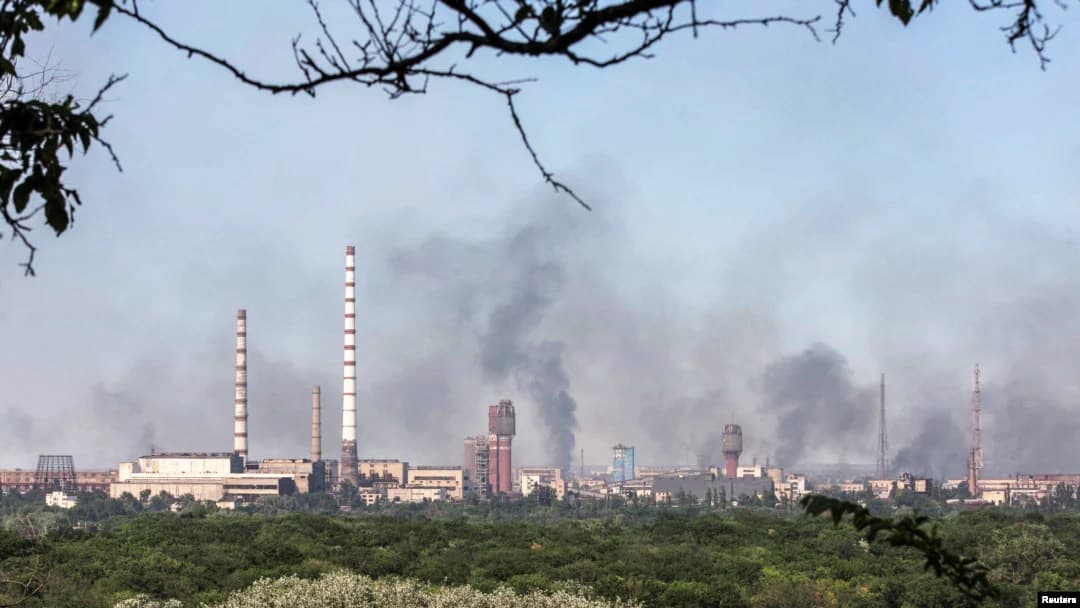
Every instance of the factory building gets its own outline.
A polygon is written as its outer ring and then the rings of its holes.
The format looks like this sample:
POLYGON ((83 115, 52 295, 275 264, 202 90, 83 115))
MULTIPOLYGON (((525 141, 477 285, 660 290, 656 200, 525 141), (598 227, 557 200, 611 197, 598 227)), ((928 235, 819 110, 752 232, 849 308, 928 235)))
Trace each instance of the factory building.
POLYGON ((389 489, 365 488, 361 487, 359 491, 358 496, 365 506, 372 506, 381 501, 386 500, 386 493, 389 489))
POLYGON ((743 466, 737 467, 735 476, 738 478, 757 478, 766 477, 766 467, 756 464, 751 466, 743 466))
POLYGON ((464 452, 463 471, 466 494, 473 494, 483 497, 488 495, 488 441, 486 437, 482 436, 467 437, 464 442, 464 452))
POLYGON ((635 450, 633 446, 626 446, 620 443, 612 448, 612 482, 618 483, 630 480, 635 478, 635 450))
MULTIPOLYGON (((930 494, 933 489, 933 483, 931 479, 915 476, 904 471, 895 479, 869 479, 866 484, 875 498, 886 499, 892 497, 895 491, 906 491, 921 494, 930 494)), ((849 486, 852 484, 841 484, 841 486, 849 486)))
POLYGON ((784 471, 782 467, 767 467, 765 476, 772 480, 774 484, 774 487, 778 487, 782 485, 784 480, 784 471))
POLYGON ((445 501, 450 497, 445 487, 407 487, 405 488, 390 488, 386 490, 386 498, 388 502, 395 503, 411 503, 445 501))
POLYGON ((789 474, 784 480, 782 484, 775 486, 775 493, 778 497, 792 502, 800 500, 804 496, 810 493, 810 486, 808 480, 804 475, 794 474, 789 474))
MULTIPOLYGON (((442 500, 448 499, 453 500, 461 500, 464 496, 464 472, 462 467, 452 466, 445 467, 439 466, 415 466, 408 468, 408 483, 406 487, 412 489, 440 489, 445 490, 445 496, 442 500)), ((388 490, 388 498, 391 496, 388 490)))
POLYGON ((296 483, 291 475, 245 472, 242 458, 234 452, 230 453, 158 453, 142 457, 138 461, 120 463, 117 480, 110 485, 110 498, 119 498, 126 493, 136 496, 147 490, 152 496, 164 492, 175 497, 190 495, 199 500, 219 501, 231 497, 249 500, 266 495, 287 495, 297 491, 296 483))
MULTIPOLYGON (((108 491, 110 485, 117 477, 117 471, 75 471, 73 484, 69 491, 78 493, 79 492, 108 491)), ((35 489, 36 470, 22 469, 17 469, 0 470, 0 492, 5 493, 13 492, 24 493, 35 489)))
POLYGON ((653 481, 653 494, 658 501, 678 502, 680 496, 685 496, 696 502, 705 500, 707 496, 717 497, 729 502, 745 496, 762 498, 775 491, 772 480, 766 477, 760 478, 737 478, 717 477, 708 473, 678 477, 660 477, 653 481))
MULTIPOLYGON (((1074 488, 1080 485, 1080 474, 1017 474, 1012 477, 1002 478, 980 478, 979 483, 982 499, 991 504, 1003 504, 1016 505, 1041 503, 1055 493, 1060 485, 1074 488)), ((950 480, 941 486, 946 489, 956 489, 964 480, 950 480)))
POLYGON ((517 485, 522 495, 527 496, 538 487, 548 487, 555 491, 556 498, 561 499, 566 495, 566 482, 562 477, 562 471, 556 467, 521 467, 516 470, 517 485))
POLYGON ((866 490, 866 482, 841 482, 835 485, 837 490, 844 494, 857 495, 864 493, 866 490))
POLYGON ((308 459, 264 459, 257 463, 247 463, 246 473, 272 474, 291 477, 295 484, 298 493, 321 492, 326 490, 324 462, 313 462, 308 459))
POLYGON ((611 488, 611 493, 616 494, 620 494, 625 498, 629 500, 638 499, 648 499, 654 497, 653 480, 638 479, 621 483, 618 487, 611 488))
POLYGON ((398 460, 386 459, 366 459, 358 461, 358 468, 359 484, 363 487, 388 488, 398 488, 408 486, 410 464, 398 460))

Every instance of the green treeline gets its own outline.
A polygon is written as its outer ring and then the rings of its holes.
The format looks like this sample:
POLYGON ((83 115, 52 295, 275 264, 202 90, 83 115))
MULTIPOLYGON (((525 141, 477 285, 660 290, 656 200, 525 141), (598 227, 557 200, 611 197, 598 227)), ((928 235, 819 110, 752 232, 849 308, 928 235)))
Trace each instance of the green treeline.
MULTIPOLYGON (((506 584, 519 593, 563 588, 568 580, 591 588, 598 598, 638 600, 647 606, 858 607, 940 607, 972 605, 945 582, 923 572, 921 557, 909 550, 865 543, 851 527, 785 513, 734 509, 712 514, 685 515, 674 508, 636 519, 618 515, 531 522, 527 516, 495 522, 447 518, 432 519, 419 508, 397 514, 353 517, 315 513, 272 515, 215 512, 205 509, 114 517, 78 528, 58 525, 37 540, 7 529, 0 532, 0 580, 44 580, 43 589, 23 606, 109 606, 135 594, 178 599, 189 605, 216 602, 262 578, 296 574, 305 579, 342 568, 373 577, 398 576, 441 585, 468 585, 485 592, 506 584)), ((1033 606, 1034 589, 1080 589, 1080 516, 984 510, 949 514, 939 528, 953 550, 982 559, 1004 594, 986 606, 1033 606)), ((4 522, 34 526, 28 514, 8 508, 4 522)), ((9 595, 18 591, 9 585, 2 590, 9 595)))

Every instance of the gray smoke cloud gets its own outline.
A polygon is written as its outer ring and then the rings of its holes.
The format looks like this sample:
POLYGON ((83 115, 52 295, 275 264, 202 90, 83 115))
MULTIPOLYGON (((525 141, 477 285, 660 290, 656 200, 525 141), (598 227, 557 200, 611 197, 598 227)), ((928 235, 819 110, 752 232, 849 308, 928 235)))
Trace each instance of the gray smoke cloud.
MULTIPOLYGON (((573 459, 574 433, 578 427, 576 416, 577 404, 569 393, 570 383, 564 364, 564 345, 561 341, 537 340, 532 337, 566 282, 564 273, 559 264, 549 259, 544 260, 526 259, 518 269, 514 287, 508 298, 493 309, 487 321, 487 327, 481 338, 480 360, 485 374, 496 380, 514 379, 518 386, 527 390, 547 431, 553 464, 567 472, 573 459)), ((511 247, 521 247, 523 240, 536 238, 534 231, 527 229, 511 240, 511 247)), ((528 249, 537 250, 538 243, 523 243, 528 249)))
POLYGON ((1060 393, 1056 394, 1052 387, 1017 382, 1000 385, 990 384, 984 392, 983 425, 984 429, 984 462, 987 471, 1002 475, 1018 473, 1075 473, 1075 443, 1080 434, 1080 422, 1068 397, 1060 393))
MULTIPOLYGON (((471 243, 440 236, 429 237, 413 249, 397 251, 390 259, 390 267, 399 275, 420 275, 439 284, 440 302, 460 325, 477 327, 475 349, 480 369, 487 380, 496 384, 510 383, 528 396, 527 406, 533 407, 546 432, 546 459, 566 472, 574 459, 577 403, 571 392, 571 382, 566 363, 566 344, 561 340, 546 335, 543 326, 567 285, 567 273, 561 251, 567 240, 573 237, 573 225, 540 213, 524 225, 508 228, 505 238, 471 243)), ((515 399, 518 403, 520 419, 521 399, 515 399)))
MULTIPOLYGON (((1064 470, 1072 464, 1080 381, 1070 366, 1080 355, 1080 285, 1071 270, 1080 260, 1076 249, 1043 250, 1053 241, 1038 229, 972 228, 982 236, 943 252, 932 245, 950 234, 914 212, 904 239, 879 238, 874 206, 821 200, 750 228, 719 255, 683 269, 688 252, 668 252, 625 232, 612 205, 589 215, 548 197, 538 197, 487 224, 436 231, 408 224, 359 228, 358 400, 360 456, 398 458, 425 464, 458 464, 461 438, 483 431, 486 406, 508 396, 519 406, 515 462, 568 467, 583 444, 589 464, 608 461, 612 444, 635 445, 639 464, 719 464, 722 425, 733 421, 744 427, 745 463, 756 457, 786 466, 822 462, 873 463, 876 457, 878 373, 889 375, 889 434, 896 467, 935 475, 962 476, 968 441, 971 361, 983 362, 986 474, 1064 470), (1018 262, 980 266, 981 243, 1007 243, 1018 262), (832 313, 842 300, 846 318, 832 313), (852 247, 874 255, 851 257, 852 247)), ((207 301, 162 318, 109 331, 147 335, 144 344, 130 338, 111 367, 63 405, 41 412, 25 395, 3 401, 0 455, 26 466, 41 452, 75 453, 80 466, 110 466, 155 448, 224 451, 231 448, 233 317, 238 304, 249 308, 250 443, 255 456, 306 456, 311 384, 322 385, 324 454, 335 457, 340 436, 341 247, 327 245, 304 261, 273 245, 243 244, 229 265, 199 264, 180 276, 186 292, 206 294, 207 301)))
POLYGON ((855 457, 866 463, 867 447, 866 440, 873 427, 874 390, 853 385, 852 373, 845 358, 826 344, 815 344, 798 354, 785 357, 770 365, 762 374, 763 410, 777 417, 777 459, 784 467, 804 462, 807 456, 821 453, 821 446, 831 446, 833 454, 843 460, 855 457))
POLYGON ((964 476, 964 467, 967 457, 967 435, 948 411, 930 412, 922 422, 922 429, 906 446, 897 451, 892 459, 892 469, 894 473, 907 472, 917 475, 923 475, 938 479, 964 476))

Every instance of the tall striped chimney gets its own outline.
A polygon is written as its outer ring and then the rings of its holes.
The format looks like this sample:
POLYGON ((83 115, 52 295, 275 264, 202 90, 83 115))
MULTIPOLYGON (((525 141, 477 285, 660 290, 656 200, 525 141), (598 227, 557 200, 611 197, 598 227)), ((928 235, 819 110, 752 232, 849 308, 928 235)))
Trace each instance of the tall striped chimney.
POLYGON ((355 271, 354 246, 348 245, 346 250, 344 341, 343 413, 341 458, 339 478, 343 481, 349 481, 355 485, 359 482, 356 439, 357 434, 356 413, 356 370, 355 347, 355 271))
POLYGON ((312 462, 317 462, 321 461, 321 402, 320 387, 315 385, 312 390, 311 457, 312 462))
POLYGON ((238 309, 236 323, 235 395, 234 428, 234 454, 240 456, 246 460, 248 454, 247 435, 247 380, 246 337, 246 309, 238 309))

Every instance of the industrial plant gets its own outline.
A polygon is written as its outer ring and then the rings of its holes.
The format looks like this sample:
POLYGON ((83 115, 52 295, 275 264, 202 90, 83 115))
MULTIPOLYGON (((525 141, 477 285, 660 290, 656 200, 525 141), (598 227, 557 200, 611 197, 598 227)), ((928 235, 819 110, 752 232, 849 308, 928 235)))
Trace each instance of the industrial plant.
POLYGON ((768 464, 739 465, 744 449, 744 428, 733 422, 723 425, 718 447, 724 462, 695 467, 640 465, 641 456, 633 446, 619 442, 611 448, 610 466, 586 468, 583 451, 578 474, 557 466, 514 466, 512 443, 517 433, 515 404, 507 398, 487 407, 487 432, 464 438, 461 464, 414 465, 398 459, 362 458, 364 446, 358 445, 357 414, 355 248, 349 244, 345 251, 341 421, 342 431, 338 460, 323 458, 321 387, 311 387, 310 452, 308 458, 280 457, 255 460, 250 457, 248 382, 248 310, 236 312, 232 450, 215 453, 152 451, 107 471, 77 471, 70 455, 41 455, 35 470, 0 470, 0 492, 25 492, 36 489, 46 491, 48 504, 65 508, 75 504, 78 492, 105 491, 113 498, 167 495, 214 502, 221 508, 234 508, 262 497, 314 492, 342 493, 350 486, 363 505, 404 502, 523 499, 538 494, 554 499, 614 497, 677 504, 697 502, 726 505, 750 501, 767 505, 795 501, 814 490, 890 500, 900 492, 931 495, 944 490, 956 493, 951 503, 974 507, 993 504, 1040 503, 1061 484, 1080 486, 1080 475, 1017 475, 1011 478, 983 478, 981 371, 976 364, 971 401, 971 442, 967 450, 966 479, 933 480, 895 469, 890 465, 886 424, 885 377, 882 373, 878 404, 877 460, 872 474, 844 476, 827 472, 790 471, 768 464))

